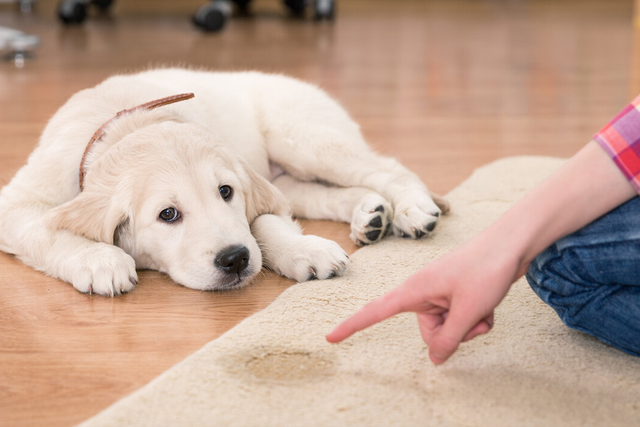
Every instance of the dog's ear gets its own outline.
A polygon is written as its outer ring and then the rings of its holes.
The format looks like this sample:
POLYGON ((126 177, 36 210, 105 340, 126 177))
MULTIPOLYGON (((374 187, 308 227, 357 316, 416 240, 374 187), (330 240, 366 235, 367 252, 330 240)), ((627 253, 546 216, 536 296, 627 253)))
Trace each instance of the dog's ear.
POLYGON ((260 215, 269 214, 288 216, 292 214, 289 204, 282 192, 267 180, 254 171, 248 165, 243 164, 244 173, 249 178, 243 183, 246 207, 246 215, 250 224, 260 215))
POLYGON ((129 219, 125 208, 110 196, 100 192, 87 189, 68 202, 56 207, 48 212, 45 220, 49 226, 55 229, 67 229, 75 234, 84 236, 89 239, 110 244, 120 243, 126 239, 126 234, 130 231, 129 219))

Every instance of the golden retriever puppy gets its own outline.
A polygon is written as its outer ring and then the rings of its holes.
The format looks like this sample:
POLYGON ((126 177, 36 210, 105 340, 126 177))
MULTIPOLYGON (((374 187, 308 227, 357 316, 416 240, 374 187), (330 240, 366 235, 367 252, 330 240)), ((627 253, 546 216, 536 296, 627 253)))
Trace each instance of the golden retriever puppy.
POLYGON ((52 117, 27 163, 0 193, 0 209, 5 216, 0 224, 0 249, 13 254, 32 267, 70 283, 81 292, 113 296, 132 290, 137 282, 136 268, 163 271, 180 284, 198 290, 219 290, 237 288, 249 283, 263 265, 297 281, 328 278, 344 273, 349 258, 336 243, 317 236, 304 236, 292 216, 350 222, 352 239, 360 245, 375 243, 391 231, 399 237, 420 238, 432 231, 440 214, 448 209, 447 202, 436 197, 435 203, 423 182, 397 162, 371 152, 357 126, 337 103, 316 87, 290 78, 253 72, 219 73, 170 68, 112 77, 97 86, 77 93, 52 117))

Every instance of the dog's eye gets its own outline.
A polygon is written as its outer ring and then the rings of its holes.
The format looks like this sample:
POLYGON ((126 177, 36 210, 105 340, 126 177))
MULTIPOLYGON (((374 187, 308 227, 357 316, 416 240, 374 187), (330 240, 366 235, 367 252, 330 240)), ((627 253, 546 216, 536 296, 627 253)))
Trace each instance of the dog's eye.
POLYGON ((225 201, 230 201, 233 195, 233 190, 230 186, 226 185, 224 185, 219 188, 219 191, 222 197, 225 201))
POLYGON ((177 220, 181 217, 180 212, 176 209, 172 207, 168 208, 167 208, 160 212, 159 216, 159 220, 160 219, 166 222, 173 222, 177 220))

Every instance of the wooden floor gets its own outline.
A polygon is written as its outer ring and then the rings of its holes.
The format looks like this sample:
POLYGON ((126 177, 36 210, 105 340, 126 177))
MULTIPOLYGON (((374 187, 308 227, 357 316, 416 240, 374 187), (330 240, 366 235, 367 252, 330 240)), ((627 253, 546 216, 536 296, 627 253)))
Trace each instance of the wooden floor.
MULTIPOLYGON (((32 15, 21 15, 12 7, 0 7, 0 23, 40 36, 43 44, 22 70, 0 62, 0 185, 6 184, 25 161, 50 115, 74 92, 93 85, 113 73, 133 71, 160 64, 178 64, 222 70, 253 69, 285 73, 317 83, 342 102, 360 124, 366 137, 378 151, 396 157, 421 177, 435 192, 446 193, 481 165, 503 156, 520 155, 570 156, 640 90, 638 38, 634 33, 632 0, 572 1, 457 1, 339 0, 339 20, 332 25, 286 19, 279 2, 255 0, 256 17, 232 21, 221 35, 204 35, 193 28, 187 17, 201 1, 138 0, 124 1, 107 17, 92 19, 82 27, 62 28, 54 18, 55 1, 43 0, 32 15)), ((0 252, 0 426, 72 426, 132 392, 267 304, 293 283, 265 270, 259 282, 246 290, 224 293, 203 293, 180 287, 158 272, 141 272, 139 286, 128 295, 111 299, 80 294, 69 285, 47 277, 0 252)), ((335 239, 351 254, 347 225, 323 222, 304 222, 306 231, 335 239)))

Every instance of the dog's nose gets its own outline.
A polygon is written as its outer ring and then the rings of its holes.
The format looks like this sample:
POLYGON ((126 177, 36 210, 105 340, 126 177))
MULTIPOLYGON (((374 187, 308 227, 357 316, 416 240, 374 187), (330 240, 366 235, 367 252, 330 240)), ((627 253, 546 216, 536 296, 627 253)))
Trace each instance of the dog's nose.
POLYGON ((226 273, 235 274, 239 274, 248 266, 250 255, 248 249, 244 246, 232 246, 221 250, 215 259, 215 266, 226 273))

